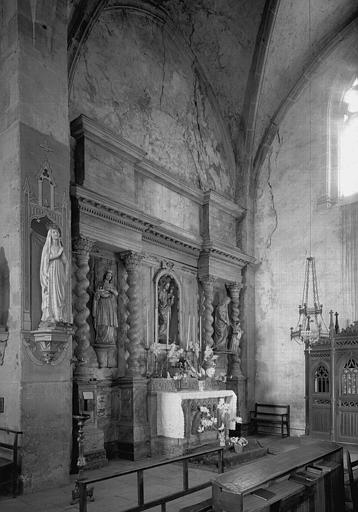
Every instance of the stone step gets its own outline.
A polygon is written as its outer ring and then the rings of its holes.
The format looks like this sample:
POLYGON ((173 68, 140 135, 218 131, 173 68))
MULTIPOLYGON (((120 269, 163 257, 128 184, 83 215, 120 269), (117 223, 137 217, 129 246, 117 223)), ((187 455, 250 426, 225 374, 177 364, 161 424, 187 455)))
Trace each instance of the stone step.
POLYGON ((212 511, 212 498, 210 498, 197 504, 188 506, 183 508, 181 508, 179 512, 208 512, 212 511))

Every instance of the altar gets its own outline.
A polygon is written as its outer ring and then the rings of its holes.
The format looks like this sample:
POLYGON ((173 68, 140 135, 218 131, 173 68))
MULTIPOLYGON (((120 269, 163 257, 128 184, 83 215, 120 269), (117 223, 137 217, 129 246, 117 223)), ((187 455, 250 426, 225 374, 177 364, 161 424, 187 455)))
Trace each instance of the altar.
POLYGON ((218 431, 223 419, 221 411, 225 410, 225 429, 235 429, 235 423, 237 400, 236 394, 231 390, 184 390, 176 392, 160 391, 156 392, 156 413, 155 417, 156 425, 157 446, 160 446, 161 454, 165 455, 178 456, 201 444, 205 444, 216 441, 218 437, 218 431), (211 418, 216 418, 216 424, 208 426, 199 432, 201 410, 204 406, 209 413, 211 418))

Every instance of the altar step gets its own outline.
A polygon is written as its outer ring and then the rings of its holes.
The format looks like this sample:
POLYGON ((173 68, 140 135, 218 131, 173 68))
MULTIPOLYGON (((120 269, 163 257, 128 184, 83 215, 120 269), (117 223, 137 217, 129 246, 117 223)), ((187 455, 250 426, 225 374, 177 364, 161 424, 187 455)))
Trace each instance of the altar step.
MULTIPOLYGON (((267 455, 268 451, 267 447, 261 445, 260 442, 255 439, 248 438, 249 443, 245 447, 241 453, 237 453, 231 448, 224 448, 224 465, 225 471, 227 471, 242 463, 249 462, 253 460, 267 455)), ((191 463, 196 466, 199 464, 207 467, 211 469, 217 468, 218 464, 218 457, 216 453, 212 453, 192 460, 191 463)), ((211 443, 204 446, 202 445, 195 449, 188 451, 188 454, 193 454, 194 456, 196 452, 211 448, 217 447, 217 443, 211 443)))

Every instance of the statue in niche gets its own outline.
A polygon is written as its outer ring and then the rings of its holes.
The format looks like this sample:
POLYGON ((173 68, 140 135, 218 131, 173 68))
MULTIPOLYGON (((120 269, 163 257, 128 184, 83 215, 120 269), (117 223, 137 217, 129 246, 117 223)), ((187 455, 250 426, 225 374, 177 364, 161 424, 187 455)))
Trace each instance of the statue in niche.
POLYGON ((57 226, 51 226, 48 230, 46 240, 42 250, 40 268, 40 281, 42 293, 42 309, 41 324, 46 325, 66 323, 65 312, 65 287, 68 277, 68 262, 61 239, 60 231, 57 226))
POLYGON ((230 351, 235 354, 239 353, 240 347, 240 343, 242 335, 242 331, 239 320, 232 325, 232 334, 230 344, 230 351))
POLYGON ((169 330, 168 322, 170 322, 171 310, 175 300, 175 295, 174 286, 172 282, 172 278, 167 275, 162 277, 159 281, 158 286, 158 341, 166 341, 169 330))
POLYGON ((113 274, 112 270, 107 270, 104 275, 103 280, 99 285, 95 292, 94 296, 92 312, 94 319, 94 326, 96 333, 96 344, 112 345, 116 343, 116 331, 118 327, 117 300, 118 292, 112 284, 113 274))
POLYGON ((231 301, 230 297, 226 296, 215 308, 214 323, 214 348, 218 351, 227 350, 227 342, 229 331, 230 325, 230 321, 229 316, 228 307, 231 301))

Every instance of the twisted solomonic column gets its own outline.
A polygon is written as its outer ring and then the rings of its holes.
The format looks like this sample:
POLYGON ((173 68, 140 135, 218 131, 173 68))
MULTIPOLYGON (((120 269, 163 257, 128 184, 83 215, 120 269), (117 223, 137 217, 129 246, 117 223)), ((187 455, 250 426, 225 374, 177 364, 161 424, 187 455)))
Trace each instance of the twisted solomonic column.
POLYGON ((201 278, 201 282, 203 290, 204 295, 203 308, 204 306, 203 317, 204 315, 203 324, 203 338, 204 348, 206 345, 213 346, 213 331, 214 333, 213 324, 213 292, 215 280, 214 276, 208 276, 201 278))
POLYGON ((94 367, 98 367, 96 355, 90 341, 90 328, 87 320, 90 314, 87 304, 89 300, 88 288, 89 284, 87 277, 89 270, 89 257, 90 251, 93 245, 93 241, 83 237, 79 237, 73 241, 73 253, 76 262, 75 281, 73 289, 74 295, 74 310, 75 338, 77 345, 75 352, 77 358, 82 366, 94 367))
POLYGON ((227 285, 227 289, 231 300, 231 316, 232 334, 230 342, 230 350, 232 354, 232 365, 231 372, 233 377, 237 377, 242 376, 241 359, 241 345, 240 347, 242 332, 240 325, 240 304, 239 306, 240 297, 241 283, 235 282, 227 285))
POLYGON ((140 306, 139 295, 140 291, 139 287, 140 279, 141 262, 144 257, 140 254, 132 252, 129 252, 123 255, 123 258, 127 272, 127 280, 128 288, 126 292, 129 300, 128 303, 128 316, 127 321, 129 325, 128 333, 127 334, 129 342, 128 347, 129 356, 127 361, 128 365, 128 374, 133 377, 145 375, 145 370, 143 349, 141 341, 140 306))

